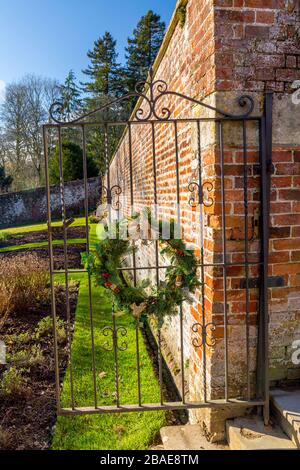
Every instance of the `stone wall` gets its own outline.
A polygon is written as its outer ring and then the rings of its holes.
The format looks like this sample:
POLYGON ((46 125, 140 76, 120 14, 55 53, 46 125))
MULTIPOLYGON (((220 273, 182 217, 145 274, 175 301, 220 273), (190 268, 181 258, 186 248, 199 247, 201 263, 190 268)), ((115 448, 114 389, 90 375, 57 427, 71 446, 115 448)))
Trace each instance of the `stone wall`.
MULTIPOLYGON (((255 100, 254 115, 263 115, 264 91, 274 90, 273 123, 273 152, 270 233, 270 277, 279 276, 282 286, 269 288, 270 324, 270 374, 272 381, 300 380, 299 367, 291 362, 292 341, 300 338, 300 231, 299 193, 300 107, 292 98, 294 80, 300 79, 299 2, 290 0, 190 0, 177 3, 186 6, 186 20, 184 25, 179 23, 175 14, 154 67, 156 80, 165 80, 170 90, 182 93, 217 108, 234 113, 242 113, 236 103, 238 96, 246 93, 255 100)), ((248 203, 249 255, 252 261, 259 261, 261 235, 254 230, 255 213, 261 213, 258 132, 257 124, 247 123, 247 160, 245 165, 241 136, 242 128, 241 123, 224 125, 224 172, 227 255, 229 262, 242 263, 227 269, 228 352, 229 368, 228 374, 229 396, 245 396, 247 383, 246 370, 250 371, 250 390, 253 395, 256 379, 257 333, 258 317, 258 287, 251 287, 246 313, 246 292, 240 285, 246 274, 244 263, 245 229, 244 189, 245 167, 249 186, 248 203), (246 347, 247 327, 249 332, 249 343, 246 347)), ((204 273, 204 289, 197 292, 192 306, 184 305, 183 314, 184 370, 181 365, 180 348, 180 321, 172 318, 163 330, 163 348, 179 388, 183 370, 187 400, 203 400, 206 382, 207 398, 223 398, 225 390, 224 358, 224 270, 207 267, 204 273), (216 344, 214 348, 193 347, 191 325, 203 322, 203 315, 206 323, 215 322, 216 329, 213 333, 216 344), (206 376, 203 368, 204 360, 206 364, 206 376)), ((199 145, 197 125, 178 122, 177 128, 179 164, 180 200, 180 219, 185 239, 200 257, 202 246, 205 263, 222 261, 222 235, 219 129, 215 123, 201 124, 199 145), (209 203, 195 210, 189 206, 189 182, 196 178, 191 163, 200 156, 202 181, 214 189, 205 195, 209 203), (195 233, 203 232, 203 243, 195 242, 195 233)), ((130 156, 129 133, 125 134, 111 165, 111 182, 121 186, 123 211, 128 213, 131 200, 130 185, 136 210, 154 203, 153 131, 150 125, 131 125, 132 182, 130 176, 130 156)), ((177 216, 173 206, 176 201, 176 154, 174 144, 175 129, 173 123, 158 123, 154 125, 157 202, 161 216, 177 216)), ((213 440, 224 437, 224 418, 240 411, 225 409, 220 411, 190 412, 190 420, 202 422, 213 440)), ((175 118, 216 117, 215 113, 180 98, 170 97, 163 100, 175 118)), ((149 246, 139 252, 138 262, 150 267, 154 261, 154 250, 149 246)), ((258 278, 260 273, 256 264, 249 271, 250 278, 258 278)), ((147 115, 147 103, 140 101, 137 106, 147 115)), ((143 278, 151 276, 150 271, 140 273, 143 278)))
MULTIPOLYGON (((45 221, 47 220, 47 210, 46 193, 45 188, 38 188, 36 189, 13 193, 0 194, 0 228, 11 227, 22 224, 45 221)), ((78 180, 73 182, 65 183, 65 200, 67 217, 80 214, 84 212, 84 188, 83 181, 78 180)), ((101 192, 101 183, 99 178, 92 178, 88 180, 89 202, 90 209, 94 209, 99 201, 101 192)), ((61 199, 59 186, 51 186, 51 199, 52 215, 53 219, 61 217, 61 199)))

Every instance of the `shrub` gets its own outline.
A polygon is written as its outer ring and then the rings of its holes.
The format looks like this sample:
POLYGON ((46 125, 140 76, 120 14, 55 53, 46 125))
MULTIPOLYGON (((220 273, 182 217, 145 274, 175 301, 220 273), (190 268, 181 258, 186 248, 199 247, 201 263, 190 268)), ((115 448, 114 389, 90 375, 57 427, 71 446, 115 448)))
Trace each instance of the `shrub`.
POLYGON ((48 316, 39 321, 35 330, 35 336, 38 340, 39 339, 42 337, 46 336, 52 332, 53 324, 53 322, 51 316, 48 316))
POLYGON ((40 345, 33 345, 31 348, 30 353, 29 364, 32 365, 43 364, 45 360, 45 359, 42 352, 41 347, 40 345))
MULTIPOLYGON (((83 179, 83 155, 82 148, 78 145, 69 141, 64 141, 62 144, 63 170, 64 178, 65 183, 66 182, 75 180, 79 180, 83 179)), ((59 156, 59 149, 57 145, 51 156, 50 162, 49 169, 50 180, 51 184, 60 184, 59 156)), ((90 179, 90 177, 98 176, 98 170, 96 165, 93 159, 87 156, 87 175, 90 179)))
POLYGON ((20 365, 27 366, 32 365, 41 364, 44 362, 44 358, 40 345, 34 345, 29 349, 25 350, 21 350, 9 355, 8 356, 8 361, 14 365, 15 365, 22 366, 20 365))
POLYGON ((49 299, 49 275, 47 271, 46 263, 42 263, 40 259, 35 255, 28 255, 24 254, 12 259, 0 259, 0 328, 11 313, 20 314, 24 314, 32 307, 40 303, 49 299))
POLYGON ((21 350, 14 353, 10 354, 7 355, 7 359, 8 363, 16 365, 26 365, 29 361, 30 357, 30 353, 29 350, 21 350))
MULTIPOLYGON (((48 316, 44 318, 43 318, 38 324, 35 330, 35 334, 37 340, 52 333, 53 325, 52 317, 48 316)), ((63 320, 57 319, 56 320, 56 326, 57 338, 59 343, 65 341, 66 337, 65 325, 63 320)))
POLYGON ((26 391, 25 384, 25 380, 23 376, 24 369, 19 369, 14 366, 12 366, 3 374, 0 386, 1 393, 6 396, 19 396, 24 395, 26 391))
POLYGON ((27 344, 31 341, 31 337, 29 333, 27 332, 25 332, 18 335, 12 335, 11 338, 11 342, 17 346, 27 344))

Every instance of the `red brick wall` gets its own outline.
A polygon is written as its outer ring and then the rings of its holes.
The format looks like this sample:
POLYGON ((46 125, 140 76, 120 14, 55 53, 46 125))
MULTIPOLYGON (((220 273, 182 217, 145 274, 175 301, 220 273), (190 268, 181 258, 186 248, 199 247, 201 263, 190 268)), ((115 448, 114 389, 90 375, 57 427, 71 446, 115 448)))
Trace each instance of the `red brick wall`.
POLYGON ((299 314, 299 272, 298 255, 300 248, 299 227, 299 181, 300 169, 298 156, 300 141, 298 130, 300 110, 292 104, 293 82, 300 79, 300 44, 299 40, 300 14, 299 0, 215 0, 215 4, 216 90, 223 92, 237 90, 252 93, 259 100, 260 93, 270 89, 274 91, 274 107, 277 111, 274 116, 273 125, 274 138, 273 145, 273 157, 270 230, 270 276, 280 276, 284 278, 284 286, 270 289, 270 350, 271 380, 300 379, 299 368, 291 362, 293 340, 300 338, 299 314))
POLYGON ((273 90, 277 92, 291 91, 291 84, 295 79, 300 79, 299 46, 299 0, 214 0, 215 5, 216 89, 221 91, 228 90, 258 91, 273 90))
POLYGON ((270 289, 270 345, 271 367, 271 380, 299 380, 300 376, 299 366, 291 363, 293 341, 300 338, 300 216, 300 174, 299 147, 289 149, 276 147, 273 152, 273 167, 271 201, 270 239, 270 263, 269 274, 275 276, 282 276, 284 280, 284 287, 270 289))
MULTIPOLYGON (((299 208, 300 180, 299 143, 296 124, 289 117, 298 110, 291 104, 291 83, 299 78, 299 12, 297 2, 280 0, 188 0, 185 27, 178 24, 162 60, 156 70, 156 79, 165 79, 170 89, 197 98, 230 112, 237 112, 234 103, 236 96, 246 92, 251 94, 256 103, 255 114, 262 114, 263 91, 270 89, 275 90, 274 143, 270 225, 271 230, 269 275, 283 277, 284 286, 270 289, 270 338, 271 378, 280 380, 300 378, 299 369, 291 363, 292 341, 300 338, 300 284, 300 215, 299 208)), ((203 182, 212 183, 214 190, 205 197, 214 199, 212 206, 193 209, 187 204, 191 194, 188 190, 189 183, 194 177, 191 163, 197 155, 198 144, 196 125, 178 124, 178 138, 181 220, 185 240, 193 245, 198 256, 201 246, 194 241, 194 235, 201 230, 200 210, 203 218, 204 256, 206 262, 222 262, 222 235, 220 173, 220 156, 216 126, 212 124, 201 125, 201 161, 203 182)), ((258 289, 251 289, 249 301, 249 356, 245 347, 246 323, 245 319, 246 291, 240 288, 240 280, 246 276, 244 265, 229 268, 227 284, 228 294, 229 387, 231 396, 245 393, 245 369, 248 355, 252 389, 255 383, 257 331, 258 289)), ((229 261, 243 262, 245 238, 244 221, 244 165, 241 147, 241 125, 237 124, 225 129, 225 150, 226 236, 229 261)), ((218 326, 214 333, 217 343, 214 349, 207 348, 207 395, 216 398, 224 396, 224 294, 222 269, 205 268, 205 315, 207 324, 212 321, 218 326)), ((157 203, 161 206, 160 213, 166 216, 175 215, 172 205, 176 200, 176 171, 173 123, 155 124, 157 184, 157 203)), ((138 208, 153 203, 153 161, 151 125, 132 125, 132 156, 134 201, 138 208)), ((202 322, 201 288, 195 295, 193 306, 184 306, 184 351, 187 398, 192 399, 203 399, 203 348, 194 348, 191 343, 193 322, 202 322)), ((247 162, 249 213, 248 217, 250 258, 255 261, 259 259, 260 243, 259 236, 253 237, 253 217, 256 209, 260 209, 260 182, 257 125, 247 124, 248 142, 247 162)), ((111 182, 120 184, 123 191, 123 207, 128 213, 130 201, 129 143, 127 132, 111 165, 111 182)), ((175 318, 165 327, 163 337, 165 349, 171 358, 175 380, 179 383, 181 375, 179 331, 179 322, 175 318)), ((201 106, 196 106, 185 100, 171 97, 164 99, 164 105, 168 105, 174 117, 202 117, 214 115, 201 106)), ((215 416, 209 426, 215 439, 223 436, 223 425, 215 416)), ((153 252, 149 246, 146 252, 140 252, 139 263, 153 263, 153 252)), ((251 278, 259 277, 259 268, 253 265, 248 273, 251 278)), ((147 115, 147 104, 142 102, 142 107, 147 115)), ((149 276, 149 272, 143 272, 142 277, 149 276)))
MULTIPOLYGON (((155 76, 166 81, 169 89, 191 96, 207 96, 213 92, 214 82, 214 30, 212 1, 207 0, 200 3, 193 1, 188 2, 186 27, 182 28, 178 25, 155 76)), ((170 123, 155 124, 155 139, 157 182, 157 203, 160 209, 160 215, 169 216, 177 215, 174 206, 176 202, 176 158, 174 140, 174 125, 170 123)), ((151 125, 132 125, 132 148, 134 203, 136 209, 154 204, 153 181, 152 140, 151 125)), ((178 123, 178 152, 180 161, 179 170, 181 213, 181 222, 186 242, 192 243, 194 248, 200 248, 195 243, 193 229, 199 233, 199 219, 187 202, 192 195, 187 191, 191 175, 191 164, 197 150, 196 125, 178 123)), ((197 291, 193 307, 186 305, 184 309, 184 353, 185 365, 188 365, 185 375, 186 382, 190 381, 191 391, 190 399, 203 397, 203 380, 199 373, 202 363, 202 351, 191 346, 191 328, 193 323, 200 321, 199 300, 201 292, 197 291)), ((117 174, 123 173, 122 189, 123 207, 129 210, 130 200, 129 145, 129 137, 127 133, 111 165, 112 182, 118 181, 117 174)), ((178 319, 174 319, 165 329, 163 341, 168 357, 173 356, 171 362, 175 364, 174 370, 181 370, 180 357, 180 340, 178 319)), ((180 98, 169 98, 162 103, 171 109, 174 116, 190 118, 196 113, 189 102, 180 98)), ((207 165, 208 177, 213 177, 211 159, 214 158, 214 146, 202 142, 203 172, 207 165)), ((154 251, 149 247, 138 260, 138 265, 154 265, 154 251)), ((211 288, 207 281, 206 290, 206 318, 210 321, 213 302, 211 288)), ((206 254, 212 256, 213 241, 207 242, 206 254)), ((141 272, 141 277, 151 277, 153 271, 141 272)), ((147 115, 147 103, 141 104, 147 115)), ((214 135, 214 128, 210 124, 210 134, 214 135)), ((207 373, 209 377, 209 360, 207 373)))

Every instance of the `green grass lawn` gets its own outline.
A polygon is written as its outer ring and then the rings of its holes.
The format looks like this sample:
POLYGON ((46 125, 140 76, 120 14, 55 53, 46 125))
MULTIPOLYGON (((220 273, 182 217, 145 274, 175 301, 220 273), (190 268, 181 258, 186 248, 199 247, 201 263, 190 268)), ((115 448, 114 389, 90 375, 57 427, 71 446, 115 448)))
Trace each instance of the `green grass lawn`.
MULTIPOLYGON (((47 229, 47 224, 34 224, 23 227, 17 227, 9 229, 0 230, 0 235, 5 234, 15 235, 19 234, 42 231, 47 229)), ((2 253, 14 251, 27 249, 31 249, 48 246, 48 241, 44 241, 42 242, 37 242, 25 244, 21 244, 10 246, 0 248, 0 253, 2 253)), ((97 224, 93 223, 94 224, 90 224, 90 247, 94 246, 98 242, 97 235, 97 224)), ((71 238, 67 240, 68 245, 77 244, 82 244, 86 243, 86 238, 71 238)), ((77 218, 71 227, 85 226, 85 218, 77 218)), ((63 245, 64 241, 62 240, 53 240, 53 246, 63 245)), ((51 225, 56 226, 61 225, 61 222, 56 222, 51 225)))
MULTIPOLYGON (((3 229, 0 230, 0 234, 5 233, 13 235, 22 234, 33 232, 42 231, 47 230, 47 224, 45 223, 37 223, 35 224, 31 224, 3 229)), ((72 223, 72 227, 84 226, 85 224, 85 217, 77 217, 79 218, 75 218, 75 220, 73 224, 72 223)), ((62 225, 62 221, 55 221, 51 223, 53 227, 58 227, 62 225)))
MULTIPOLYGON (((42 247, 47 247, 49 242, 45 241, 43 242, 37 242, 12 246, 11 246, 0 248, 0 253, 8 252, 27 249, 32 249, 42 247)), ((78 238, 79 239, 68 239, 67 242, 68 245, 80 244, 84 244, 86 241, 86 239, 82 239, 78 238)), ((65 244, 63 240, 53 240, 53 246, 57 246, 65 244)))
MULTIPOLYGON (((67 416, 58 418, 53 441, 53 449, 76 449, 127 450, 147 449, 162 426, 166 424, 166 412, 158 411, 151 412, 103 415, 67 416)), ((88 306, 88 287, 86 274, 72 277, 80 280, 80 290, 76 313, 75 330, 72 345, 74 394, 76 406, 94 406, 91 348, 91 339, 88 306)), ((102 329, 106 326, 112 324, 111 305, 104 289, 93 287, 93 294, 95 339, 97 382, 98 405, 113 405, 115 398, 115 382, 113 353, 105 351, 103 347, 108 338, 102 335, 102 329), (108 374, 103 378, 98 375, 102 373, 108 374)), ((135 335, 135 320, 129 315, 117 317, 118 326, 124 326, 127 330, 127 336, 123 338, 128 344, 127 350, 119 353, 119 364, 120 396, 121 404, 134 404, 138 403, 137 390, 137 377, 135 335)), ((148 403, 159 402, 159 384, 140 332, 141 385, 143 402, 148 403)), ((62 398, 62 407, 71 407, 70 394, 70 376, 67 370, 63 387, 62 398)))

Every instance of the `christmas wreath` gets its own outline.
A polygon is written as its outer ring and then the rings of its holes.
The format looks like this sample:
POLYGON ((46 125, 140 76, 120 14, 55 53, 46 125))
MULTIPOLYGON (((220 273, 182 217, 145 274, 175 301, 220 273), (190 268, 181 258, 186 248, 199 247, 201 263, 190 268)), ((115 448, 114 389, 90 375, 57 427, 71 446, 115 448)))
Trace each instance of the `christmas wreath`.
POLYGON ((149 316, 156 316, 158 328, 162 327, 165 317, 177 314, 179 306, 185 301, 191 301, 191 295, 200 284, 197 275, 197 261, 193 252, 189 250, 181 239, 173 239, 174 229, 174 221, 170 220, 170 239, 163 239, 163 222, 157 224, 159 233, 158 238, 161 249, 161 254, 168 257, 170 265, 165 271, 165 279, 156 286, 151 286, 150 280, 144 280, 133 285, 129 270, 122 270, 125 260, 138 248, 128 239, 124 239, 124 229, 122 238, 120 238, 120 229, 122 221, 116 223, 115 239, 105 238, 97 244, 94 251, 88 254, 86 253, 82 255, 83 264, 90 274, 94 276, 96 285, 104 287, 111 295, 116 311, 133 314, 137 318, 144 320, 149 316))

